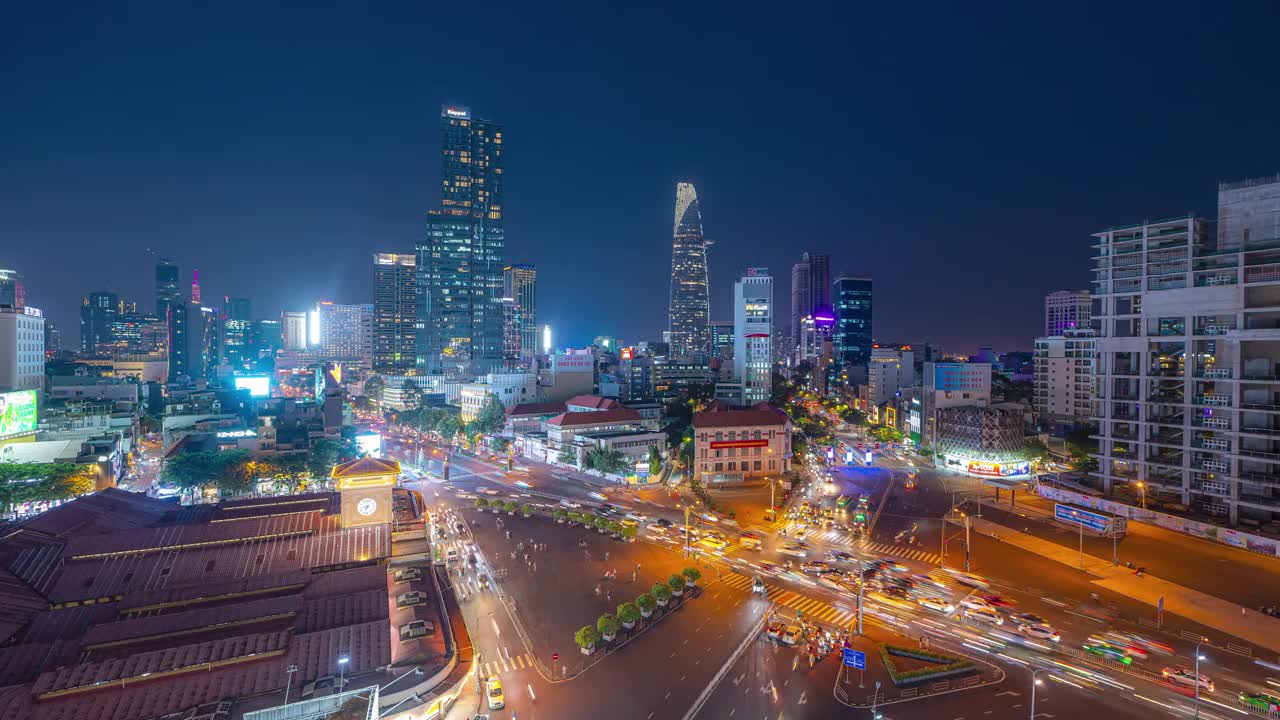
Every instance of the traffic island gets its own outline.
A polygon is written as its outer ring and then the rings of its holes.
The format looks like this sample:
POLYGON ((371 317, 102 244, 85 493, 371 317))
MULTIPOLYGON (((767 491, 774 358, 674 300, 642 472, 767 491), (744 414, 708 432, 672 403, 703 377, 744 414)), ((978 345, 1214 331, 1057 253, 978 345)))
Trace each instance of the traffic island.
POLYGON ((976 664, 966 658, 941 652, 881 643, 878 647, 879 654, 891 681, 898 687, 912 687, 920 684, 963 675, 971 675, 976 672, 976 664))
MULTIPOLYGON (((1001 683, 1005 678, 1005 671, 986 660, 967 655, 934 639, 930 643, 876 627, 869 627, 863 637, 852 640, 853 650, 862 650, 865 671, 843 666, 837 676, 833 692, 836 701, 853 708, 869 708, 900 703, 933 696, 949 694, 1001 683)), ((835 661, 843 662, 838 654, 835 661)))

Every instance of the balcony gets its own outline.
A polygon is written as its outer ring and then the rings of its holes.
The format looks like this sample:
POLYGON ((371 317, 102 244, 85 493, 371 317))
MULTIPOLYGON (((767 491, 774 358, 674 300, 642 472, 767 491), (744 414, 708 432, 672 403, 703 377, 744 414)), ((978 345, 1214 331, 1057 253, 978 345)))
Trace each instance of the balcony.
POLYGON ((1191 445, 1193 447, 1212 450, 1229 450, 1231 444, 1229 440, 1221 438, 1201 438, 1192 440, 1191 445))
POLYGON ((1185 277, 1179 276, 1167 278, 1153 278, 1148 281, 1148 289, 1152 291, 1158 291, 1172 289, 1179 289, 1187 287, 1185 277))
POLYGON ((1150 377, 1171 378, 1180 378, 1183 376, 1183 372, 1181 368, 1149 368, 1147 375, 1150 377))
POLYGON ((1193 481, 1191 484, 1191 491, 1222 498, 1229 498, 1231 497, 1229 488, 1222 484, 1213 481, 1199 482, 1193 481))
POLYGON ((1253 471, 1243 471, 1237 474, 1237 477, 1244 481, 1254 483, 1273 486, 1280 486, 1280 473, 1268 473, 1253 471))
POLYGON ((1184 423, 1184 416, 1180 414, 1175 415, 1168 415, 1152 416, 1147 419, 1148 422, 1163 425, 1167 425, 1179 427, 1183 427, 1184 423))
POLYGON ((1242 403, 1239 408, 1246 410, 1254 410, 1272 412, 1280 412, 1280 405, 1259 404, 1253 403, 1242 403))
POLYGON ((1245 267, 1245 283, 1254 283, 1280 281, 1280 265, 1263 265, 1265 266, 1245 267))
POLYGON ((1229 430, 1231 426, 1230 418, 1224 417, 1193 417, 1191 423, 1193 426, 1220 430, 1229 430))
POLYGON ((1196 274, 1194 286, 1198 287, 1205 287, 1224 286, 1237 284, 1237 271, 1233 269, 1225 272, 1215 272, 1211 274, 1196 274))
POLYGON ((1202 460, 1198 461, 1194 461, 1190 464, 1193 469, 1222 474, 1228 473, 1229 467, 1229 463, 1225 461, 1215 460, 1202 460))
POLYGON ((1198 378, 1215 379, 1231 379, 1233 375, 1232 370, 1228 368, 1222 368, 1213 367, 1209 368, 1197 368, 1193 375, 1198 378))
POLYGON ((1241 449, 1234 453, 1240 456, 1265 460, 1267 461, 1280 462, 1280 452, 1276 452, 1252 449, 1241 449))
POLYGON ((1223 394, 1201 394, 1194 396, 1193 403, 1197 405, 1201 405, 1219 407, 1227 407, 1231 406, 1231 396, 1223 394))
POLYGON ((1248 425, 1241 428, 1240 432, 1244 433, 1265 435, 1280 436, 1280 428, 1274 428, 1266 426, 1248 425))
POLYGON ((1207 324, 1194 327, 1194 334, 1199 335, 1218 336, 1225 335, 1236 328, 1234 323, 1227 324, 1207 324))
POLYGON ((1239 498, 1239 502, 1248 504, 1263 509, 1273 511, 1280 511, 1280 499, 1274 496, 1270 496, 1254 494, 1246 494, 1242 493, 1239 498))

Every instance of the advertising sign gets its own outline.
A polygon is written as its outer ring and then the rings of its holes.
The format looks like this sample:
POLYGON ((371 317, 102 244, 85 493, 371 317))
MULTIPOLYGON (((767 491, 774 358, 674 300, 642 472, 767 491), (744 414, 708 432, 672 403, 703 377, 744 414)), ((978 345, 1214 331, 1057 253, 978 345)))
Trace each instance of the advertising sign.
POLYGON ((710 447, 713 449, 739 448, 765 447, 769 444, 767 440, 762 439, 760 440, 717 441, 710 442, 710 447))
POLYGON ((1107 532, 1110 518, 1106 516, 1055 502, 1055 519, 1075 525, 1083 525, 1084 527, 1099 533, 1107 532))
POLYGON ((1030 474, 1030 461, 1020 461, 1001 463, 985 461, 969 460, 967 466, 967 472, 972 475, 980 477, 1010 477, 1030 474))
POLYGON ((356 435, 355 440, 356 444, 360 451, 371 457, 376 457, 380 456, 382 445, 382 439, 380 434, 371 432, 356 435))
POLYGON ((620 349, 620 358, 623 360, 630 360, 634 359, 634 349, 631 347, 625 347, 620 349))
POLYGON ((37 395, 35 390, 23 390, 10 392, 0 393, 0 439, 14 437, 34 433, 37 426, 37 395))
POLYGON ((865 464, 870 465, 873 463, 873 455, 872 451, 866 451, 864 456, 864 460, 865 464))
POLYGON ((850 450, 846 450, 845 456, 845 460, 846 464, 851 465, 854 463, 854 455, 852 449, 848 449, 850 450))
POLYGON ((256 375, 252 376, 238 376, 234 378, 234 385, 237 390, 248 389, 251 397, 257 398, 270 397, 271 380, 269 376, 263 375, 256 375))

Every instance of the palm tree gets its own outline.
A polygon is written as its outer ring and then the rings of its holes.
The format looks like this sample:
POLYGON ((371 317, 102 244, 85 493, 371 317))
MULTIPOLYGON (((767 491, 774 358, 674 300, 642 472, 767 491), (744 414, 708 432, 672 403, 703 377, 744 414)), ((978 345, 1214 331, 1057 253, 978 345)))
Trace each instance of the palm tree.
POLYGON ((656 476, 660 474, 663 460, 662 454, 656 444, 649 447, 648 459, 650 476, 656 476))

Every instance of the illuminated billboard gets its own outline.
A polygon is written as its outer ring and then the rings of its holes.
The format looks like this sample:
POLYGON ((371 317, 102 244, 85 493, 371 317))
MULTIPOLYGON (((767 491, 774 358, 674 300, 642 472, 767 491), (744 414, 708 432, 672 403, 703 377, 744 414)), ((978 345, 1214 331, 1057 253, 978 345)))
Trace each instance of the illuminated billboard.
POLYGON ((625 347, 621 349, 620 354, 621 359, 626 360, 630 360, 634 359, 634 349, 631 347, 625 347))
POLYGON ((376 457, 380 455, 382 446, 382 439, 380 434, 376 433, 363 433, 355 436, 355 442, 360 451, 366 455, 376 457))
POLYGON ((23 390, 10 392, 0 393, 0 440, 34 433, 37 425, 37 395, 35 390, 23 390))
POLYGON ((967 464, 967 472, 971 475, 982 477, 989 477, 1004 478, 1030 474, 1030 461, 1016 461, 1003 463, 973 460, 969 460, 967 464))
POLYGON ((251 397, 258 398, 270 397, 271 393, 271 378, 266 375, 254 375, 250 376, 237 376, 233 379, 236 390, 248 389, 251 397))

